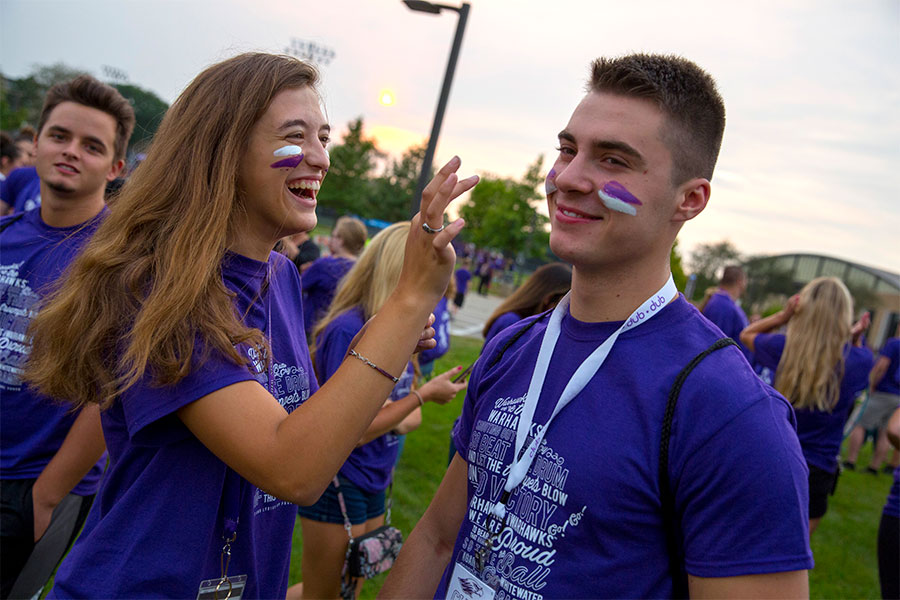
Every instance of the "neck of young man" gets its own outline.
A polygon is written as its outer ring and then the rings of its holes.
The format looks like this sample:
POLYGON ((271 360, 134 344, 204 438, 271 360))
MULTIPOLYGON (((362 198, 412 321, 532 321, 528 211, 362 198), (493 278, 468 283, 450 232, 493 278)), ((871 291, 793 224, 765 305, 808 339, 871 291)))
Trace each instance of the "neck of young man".
POLYGON ((91 219, 101 212, 105 205, 105 187, 86 195, 73 195, 53 189, 42 181, 41 186, 41 199, 40 212, 41 218, 46 225, 56 228, 73 227, 84 223, 91 219))
POLYGON ((569 310, 575 319, 585 322, 600 322, 625 321, 635 309, 663 287, 671 273, 667 255, 665 260, 635 265, 625 265, 590 268, 574 266, 569 310))
POLYGON ((725 286, 720 285, 718 290, 726 294, 730 297, 732 301, 737 301, 740 296, 739 289, 735 287, 725 286))

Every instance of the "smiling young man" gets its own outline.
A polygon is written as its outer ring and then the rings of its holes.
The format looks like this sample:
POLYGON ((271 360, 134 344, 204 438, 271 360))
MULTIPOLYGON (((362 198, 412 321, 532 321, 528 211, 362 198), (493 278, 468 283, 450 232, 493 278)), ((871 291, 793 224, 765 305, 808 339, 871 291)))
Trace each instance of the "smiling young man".
POLYGON ((411 534, 381 593, 383 597, 574 598, 631 597, 800 597, 808 595, 807 571, 813 564, 808 542, 806 472, 789 403, 758 380, 736 346, 706 354, 683 380, 662 455, 668 398, 681 371, 722 335, 674 289, 668 255, 681 226, 704 210, 724 127, 724 106, 711 77, 691 62, 678 57, 639 54, 594 62, 588 92, 559 135, 559 155, 547 179, 552 251, 573 265, 572 293, 551 313, 522 321, 491 340, 472 374, 462 415, 453 435, 458 450, 427 512, 411 534))
POLYGON ((0 432, 2 496, 0 519, 0 551, 3 555, 1 597, 30 597, 41 590, 80 528, 98 486, 105 461, 104 444, 97 406, 72 414, 67 407, 35 393, 19 379, 30 349, 27 331, 40 301, 98 226, 104 206, 105 185, 122 171, 126 147, 134 126, 133 107, 115 89, 86 75, 50 88, 44 104, 34 149, 42 202, 38 208, 0 220, 0 432))

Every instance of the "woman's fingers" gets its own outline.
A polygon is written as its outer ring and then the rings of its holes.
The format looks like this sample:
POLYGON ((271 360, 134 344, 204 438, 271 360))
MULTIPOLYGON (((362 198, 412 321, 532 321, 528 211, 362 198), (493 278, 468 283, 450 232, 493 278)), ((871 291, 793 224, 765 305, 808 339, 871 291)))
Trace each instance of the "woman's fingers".
POLYGON ((461 163, 459 156, 455 156, 437 171, 435 176, 424 189, 420 204, 420 213, 424 215, 436 193, 441 187, 449 176, 455 173, 461 163))

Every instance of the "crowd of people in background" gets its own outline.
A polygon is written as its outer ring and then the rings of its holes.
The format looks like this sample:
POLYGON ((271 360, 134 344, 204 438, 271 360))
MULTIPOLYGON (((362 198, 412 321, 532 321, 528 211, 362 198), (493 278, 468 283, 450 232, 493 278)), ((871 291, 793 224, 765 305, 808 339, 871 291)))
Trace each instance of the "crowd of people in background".
POLYGON ((739 302, 749 283, 742 267, 730 264, 696 307, 676 290, 667 264, 680 226, 703 211, 724 125, 724 107, 711 77, 687 60, 644 54, 593 62, 589 90, 559 137, 561 150, 546 182, 556 262, 541 265, 501 302, 484 324, 482 353, 468 378, 459 365, 435 376, 435 363, 451 349, 450 325, 472 286, 482 296, 515 264, 502 253, 455 241, 461 222, 444 223, 445 206, 476 184, 477 176, 459 180, 454 157, 425 189, 419 214, 374 234, 354 216, 339 217, 322 247, 312 239, 317 195, 330 163, 316 69, 294 58, 249 52, 207 68, 170 108, 140 169, 124 169, 135 112, 115 89, 86 75, 50 88, 38 127, 0 136, 0 324, 0 442, 2 446, 2 598, 35 597, 59 567, 51 597, 203 596, 225 582, 250 598, 356 598, 362 582, 345 572, 348 543, 389 521, 393 475, 406 436, 420 427, 424 403, 446 404, 467 389, 443 482, 382 589, 384 597, 446 596, 484 584, 503 597, 627 597, 693 595, 779 596, 808 594, 806 571, 813 567, 809 539, 825 515, 842 469, 856 470, 860 447, 873 434, 876 448, 865 472, 894 474, 879 529, 878 556, 883 597, 898 597, 900 491, 900 442, 900 326, 875 357, 864 341, 870 315, 856 314, 848 288, 835 276, 813 279, 771 316, 748 318, 739 302), (287 588, 291 532, 298 516, 303 538, 302 584, 287 588), (623 113, 646 136, 637 136, 619 124, 623 113), (525 541, 549 538, 543 553, 525 541), (847 460, 838 459, 849 431, 847 460))

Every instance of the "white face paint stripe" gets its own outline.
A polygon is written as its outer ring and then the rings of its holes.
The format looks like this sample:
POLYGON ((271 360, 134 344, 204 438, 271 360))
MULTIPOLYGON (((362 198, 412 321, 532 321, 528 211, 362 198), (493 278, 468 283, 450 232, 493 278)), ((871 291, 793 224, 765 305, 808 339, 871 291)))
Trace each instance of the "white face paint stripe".
POLYGON ((598 196, 606 207, 611 210, 627 214, 635 217, 637 212, 636 207, 619 199, 618 199, 607 194, 602 190, 598 190, 598 196))
POLYGON ((286 145, 274 151, 274 156, 279 157, 295 156, 303 153, 301 146, 291 145, 286 145))

